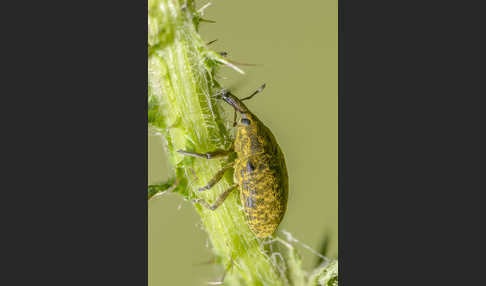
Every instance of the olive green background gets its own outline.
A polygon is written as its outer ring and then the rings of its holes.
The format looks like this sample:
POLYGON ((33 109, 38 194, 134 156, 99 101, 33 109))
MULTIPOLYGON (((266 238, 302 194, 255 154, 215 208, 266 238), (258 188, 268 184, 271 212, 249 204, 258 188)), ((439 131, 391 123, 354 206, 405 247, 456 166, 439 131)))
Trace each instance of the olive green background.
MULTIPOLYGON (((200 31, 205 41, 219 40, 211 45, 214 50, 228 52, 229 60, 260 65, 255 67, 239 66, 248 73, 243 76, 227 68, 223 68, 218 81, 240 97, 246 96, 265 82, 268 86, 264 91, 246 104, 274 133, 285 155, 289 174, 289 194, 288 209, 280 228, 289 231, 298 239, 316 250, 320 248, 324 236, 327 232, 330 237, 329 256, 338 256, 338 179, 337 64, 337 49, 338 11, 337 0, 311 1, 294 1, 218 0, 205 10, 204 17, 218 22, 214 24, 202 23, 200 31)), ((209 281, 216 281, 223 271, 219 267, 208 263, 212 258, 207 239, 193 206, 176 194, 170 194, 149 202, 148 257, 149 285, 205 285, 209 281)), ((159 137, 149 135, 148 156, 148 183, 160 182, 167 178, 169 167, 166 161, 164 148, 159 137)), ((305 269, 310 269, 318 259, 315 255, 300 247, 305 269)), ((197 2, 199 8, 207 2, 197 2)), ((228 108, 227 117, 231 118, 232 114, 228 108)))

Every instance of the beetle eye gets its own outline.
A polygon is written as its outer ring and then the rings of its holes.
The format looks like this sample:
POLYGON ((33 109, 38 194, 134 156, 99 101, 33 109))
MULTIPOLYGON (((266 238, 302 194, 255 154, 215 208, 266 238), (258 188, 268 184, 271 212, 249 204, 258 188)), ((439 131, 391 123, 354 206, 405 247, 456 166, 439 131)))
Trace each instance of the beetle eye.
POLYGON ((245 118, 241 119, 241 122, 242 124, 247 126, 251 124, 251 121, 248 119, 245 118))

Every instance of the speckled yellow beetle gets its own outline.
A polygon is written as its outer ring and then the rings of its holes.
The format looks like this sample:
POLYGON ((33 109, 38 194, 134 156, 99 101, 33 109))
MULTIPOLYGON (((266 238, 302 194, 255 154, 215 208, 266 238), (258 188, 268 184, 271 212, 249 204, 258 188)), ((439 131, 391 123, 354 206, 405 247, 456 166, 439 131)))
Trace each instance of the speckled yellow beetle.
POLYGON ((221 98, 235 109, 235 124, 236 122, 236 112, 240 113, 241 119, 237 126, 237 134, 231 150, 217 150, 203 154, 179 150, 179 153, 190 156, 208 159, 224 157, 236 151, 237 157, 233 164, 226 166, 221 170, 209 181, 207 185, 198 190, 202 192, 213 187, 229 169, 234 168, 234 180, 236 184, 223 192, 212 205, 201 199, 193 200, 212 210, 217 209, 234 189, 240 188, 240 199, 250 228, 256 237, 263 238, 272 234, 280 223, 286 210, 288 194, 288 176, 284 156, 272 132, 241 102, 252 97, 264 89, 265 84, 245 99, 240 99, 224 89, 221 93, 221 98))

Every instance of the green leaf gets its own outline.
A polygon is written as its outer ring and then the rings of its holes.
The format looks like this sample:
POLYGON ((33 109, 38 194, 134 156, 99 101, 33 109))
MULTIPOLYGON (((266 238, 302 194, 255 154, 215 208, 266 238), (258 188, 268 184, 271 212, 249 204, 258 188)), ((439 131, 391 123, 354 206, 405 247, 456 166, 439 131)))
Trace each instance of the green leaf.
POLYGON ((154 196, 168 190, 172 187, 174 187, 175 179, 176 178, 172 178, 167 181, 166 182, 154 185, 149 185, 148 188, 148 199, 150 199, 154 196))

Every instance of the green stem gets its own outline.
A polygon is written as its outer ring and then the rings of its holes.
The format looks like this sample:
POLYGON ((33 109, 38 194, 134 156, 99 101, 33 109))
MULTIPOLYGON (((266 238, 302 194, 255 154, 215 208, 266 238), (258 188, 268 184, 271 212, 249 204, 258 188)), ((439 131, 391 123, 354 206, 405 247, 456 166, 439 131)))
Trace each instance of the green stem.
MULTIPOLYGON (((179 181, 185 186, 176 188, 188 199, 202 198, 210 202, 214 201, 218 195, 233 183, 231 174, 227 174, 222 181, 209 191, 198 193, 197 188, 207 183, 216 172, 221 169, 226 161, 220 159, 208 160, 184 157, 176 152, 178 149, 206 152, 219 148, 224 149, 230 147, 231 139, 221 115, 219 102, 211 96, 218 85, 214 79, 215 68, 225 60, 214 52, 207 49, 196 29, 200 20, 198 13, 194 11, 194 1, 187 1, 184 10, 180 1, 164 0, 149 0, 149 57, 148 61, 149 105, 149 121, 166 139, 169 161, 175 166, 179 181)), ((279 274, 261 245, 250 230, 240 209, 238 195, 236 191, 214 212, 194 205, 201 218, 212 245, 214 253, 221 265, 229 265, 232 258, 233 266, 224 280, 232 285, 283 285, 279 274)))

